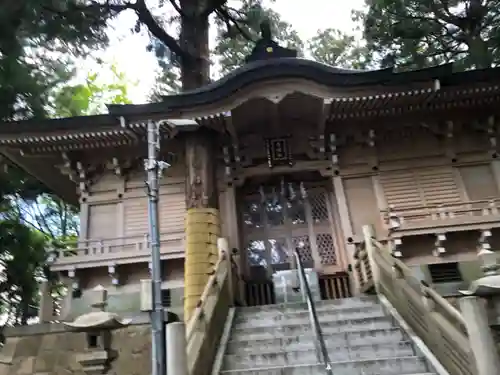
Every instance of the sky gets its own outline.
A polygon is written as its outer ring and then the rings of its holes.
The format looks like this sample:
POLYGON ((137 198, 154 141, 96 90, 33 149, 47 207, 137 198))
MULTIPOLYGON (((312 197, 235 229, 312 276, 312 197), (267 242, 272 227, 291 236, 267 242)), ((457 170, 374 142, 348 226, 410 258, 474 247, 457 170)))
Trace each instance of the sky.
MULTIPOLYGON (((135 15, 131 13, 122 14, 114 24, 111 38, 112 42, 103 57, 105 61, 115 63, 120 71, 124 72, 127 78, 135 83, 129 92, 131 100, 137 104, 146 102, 148 94, 153 86, 157 67, 156 59, 153 54, 146 51, 145 47, 148 43, 147 35, 131 34, 130 29, 135 23, 135 15)), ((346 32, 351 32, 355 26, 351 19, 351 10, 356 9, 363 9, 364 0, 309 0, 305 2, 301 0, 277 0, 270 6, 281 15, 282 19, 292 25, 299 34, 302 40, 307 40, 316 35, 319 29, 336 28, 346 32)), ((90 65, 86 68, 91 69, 90 65)))

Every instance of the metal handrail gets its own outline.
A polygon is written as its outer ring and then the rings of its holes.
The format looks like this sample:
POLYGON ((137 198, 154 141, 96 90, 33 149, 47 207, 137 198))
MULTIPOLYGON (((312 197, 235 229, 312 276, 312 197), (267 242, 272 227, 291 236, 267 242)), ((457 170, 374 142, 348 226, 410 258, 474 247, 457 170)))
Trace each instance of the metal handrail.
POLYGON ((316 349, 318 357, 322 357, 323 363, 325 367, 325 375, 333 375, 329 357, 319 322, 315 306, 310 288, 300 256, 296 248, 294 254, 297 266, 301 291, 305 292, 306 301, 308 308, 311 326, 315 334, 317 342, 316 349))

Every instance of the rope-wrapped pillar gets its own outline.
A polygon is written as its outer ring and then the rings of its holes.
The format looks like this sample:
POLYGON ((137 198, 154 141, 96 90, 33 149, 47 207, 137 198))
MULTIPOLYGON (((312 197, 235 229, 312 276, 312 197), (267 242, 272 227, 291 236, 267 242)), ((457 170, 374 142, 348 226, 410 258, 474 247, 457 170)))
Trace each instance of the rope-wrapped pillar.
POLYGON ((187 213, 185 222, 186 236, 185 245, 184 320, 188 322, 202 295, 209 277, 218 258, 217 240, 220 235, 220 215, 218 207, 218 195, 215 176, 216 156, 214 145, 215 133, 206 129, 201 129, 195 132, 186 135, 186 197, 187 213))
POLYGON ((217 240, 220 236, 220 227, 219 212, 217 209, 205 208, 192 208, 187 211, 186 226, 185 283, 185 289, 184 314, 186 321, 188 321, 200 298, 204 290, 209 277, 213 270, 218 258, 217 240))

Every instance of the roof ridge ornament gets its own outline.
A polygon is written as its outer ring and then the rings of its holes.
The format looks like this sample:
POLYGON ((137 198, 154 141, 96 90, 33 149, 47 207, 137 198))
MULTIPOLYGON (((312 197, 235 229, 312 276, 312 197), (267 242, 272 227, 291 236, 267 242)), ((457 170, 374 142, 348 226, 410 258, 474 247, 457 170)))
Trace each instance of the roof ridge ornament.
POLYGON ((298 53, 299 52, 295 49, 286 48, 281 46, 276 42, 272 38, 272 31, 271 24, 269 19, 264 19, 260 25, 261 37, 256 43, 250 55, 246 57, 245 61, 248 63, 256 61, 263 60, 279 58, 296 58, 298 53))

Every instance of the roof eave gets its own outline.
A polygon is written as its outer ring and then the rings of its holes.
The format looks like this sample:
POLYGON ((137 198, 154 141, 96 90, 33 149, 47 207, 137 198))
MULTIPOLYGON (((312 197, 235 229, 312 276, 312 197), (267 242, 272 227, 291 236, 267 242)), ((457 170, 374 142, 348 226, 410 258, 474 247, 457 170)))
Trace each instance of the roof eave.
POLYGON ((315 82, 320 85, 330 87, 349 88, 378 85, 387 86, 430 81, 437 79, 446 78, 453 74, 453 68, 451 64, 447 64, 415 71, 403 72, 394 72, 393 68, 369 71, 357 71, 340 69, 310 60, 291 58, 278 59, 258 61, 244 65, 221 79, 198 89, 175 95, 165 96, 163 102, 138 105, 108 105, 109 113, 118 116, 136 116, 142 114, 152 114, 161 113, 166 115, 195 107, 210 105, 226 98, 248 86, 257 84, 266 81, 292 78, 315 82))

